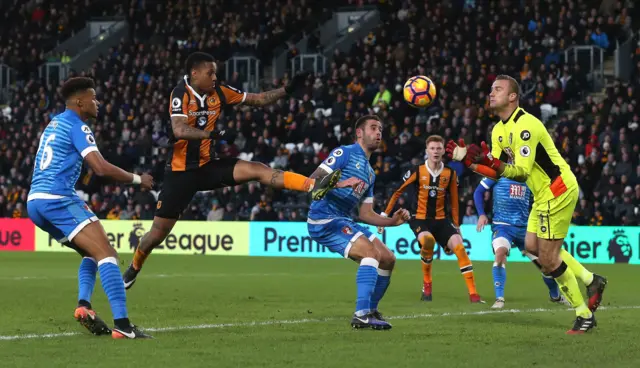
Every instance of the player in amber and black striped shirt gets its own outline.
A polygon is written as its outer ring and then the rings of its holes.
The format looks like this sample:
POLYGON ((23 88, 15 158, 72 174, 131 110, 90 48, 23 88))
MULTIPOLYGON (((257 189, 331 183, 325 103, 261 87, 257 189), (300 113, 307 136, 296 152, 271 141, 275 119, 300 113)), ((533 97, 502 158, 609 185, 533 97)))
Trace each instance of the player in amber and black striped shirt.
POLYGON ((396 202, 407 188, 414 187, 416 197, 414 206, 415 218, 409 222, 421 246, 421 255, 423 274, 423 287, 421 299, 425 301, 432 301, 432 282, 431 269, 434 251, 436 241, 449 255, 452 251, 457 257, 460 270, 465 280, 472 303, 484 303, 476 291, 473 267, 464 247, 462 238, 458 230, 459 224, 458 181, 456 172, 441 161, 445 153, 443 138, 437 135, 432 135, 426 139, 426 151, 428 158, 426 162, 411 169, 403 176, 404 183, 394 192, 383 214, 392 213, 396 202))
POLYGON ((176 222, 197 191, 203 191, 255 181, 277 188, 308 192, 313 192, 313 199, 320 199, 332 188, 350 183, 338 183, 340 171, 313 179, 295 173, 275 170, 259 162, 252 162, 231 158, 215 158, 214 140, 224 136, 225 130, 219 131, 215 129, 216 122, 225 106, 243 103, 252 106, 267 106, 303 87, 309 73, 302 73, 293 77, 286 87, 257 94, 242 92, 232 87, 217 83, 216 64, 212 55, 200 52, 190 54, 186 62, 186 74, 178 83, 171 93, 169 111, 171 117, 172 133, 170 156, 167 163, 163 188, 158 198, 157 209, 151 230, 142 237, 132 263, 124 274, 124 280, 127 288, 132 286, 147 256, 168 236, 176 222))

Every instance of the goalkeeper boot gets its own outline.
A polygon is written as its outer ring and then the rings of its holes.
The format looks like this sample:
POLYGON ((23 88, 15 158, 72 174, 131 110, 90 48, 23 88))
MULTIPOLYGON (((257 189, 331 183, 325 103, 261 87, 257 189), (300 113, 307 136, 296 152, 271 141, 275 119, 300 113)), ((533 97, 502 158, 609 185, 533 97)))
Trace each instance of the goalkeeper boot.
POLYGON ((604 277, 593 273, 593 280, 591 284, 587 286, 588 308, 593 312, 595 312, 599 306, 602 300, 602 296, 607 284, 607 279, 604 277))
POLYGON ((91 309, 84 306, 78 306, 74 313, 74 317, 77 321, 94 335, 98 336, 103 335, 111 334, 112 332, 105 322, 91 309))
POLYGON ((578 315, 575 321, 574 325, 571 329, 567 331, 567 334, 583 334, 587 332, 597 326, 594 313, 590 318, 585 318, 578 315))
POLYGON ((141 270, 136 270, 133 266, 133 264, 130 264, 126 271, 123 274, 123 279, 125 287, 127 290, 131 288, 135 282, 137 278, 137 276, 140 271, 141 270))
POLYGON ((329 191, 335 187, 341 177, 341 170, 335 170, 330 174, 320 179, 316 179, 312 192, 312 199, 315 201, 322 199, 327 193, 329 191))

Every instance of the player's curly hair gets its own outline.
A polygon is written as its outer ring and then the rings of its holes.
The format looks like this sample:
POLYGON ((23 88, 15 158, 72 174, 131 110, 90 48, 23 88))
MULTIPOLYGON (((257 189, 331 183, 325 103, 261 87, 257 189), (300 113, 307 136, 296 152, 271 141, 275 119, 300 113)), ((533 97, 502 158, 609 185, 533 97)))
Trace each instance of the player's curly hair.
POLYGON ((61 90, 61 94, 64 100, 68 100, 69 99, 78 93, 80 93, 92 88, 96 89, 93 79, 86 77, 75 77, 69 79, 62 85, 61 90))
POLYGON ((185 65, 186 73, 189 74, 193 68, 197 68, 204 63, 209 62, 215 62, 215 58, 210 54, 203 52, 195 52, 190 54, 187 59, 185 65))

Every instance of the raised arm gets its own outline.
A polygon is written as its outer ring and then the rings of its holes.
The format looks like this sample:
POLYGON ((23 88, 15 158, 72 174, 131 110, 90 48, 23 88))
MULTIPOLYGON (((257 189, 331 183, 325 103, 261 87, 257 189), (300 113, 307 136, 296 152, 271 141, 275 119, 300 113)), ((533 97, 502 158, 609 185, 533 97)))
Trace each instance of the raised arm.
POLYGON ((287 95, 285 88, 279 88, 274 90, 258 93, 247 93, 246 98, 244 104, 251 106, 267 106, 273 104, 279 100, 287 95))
POLYGON ((284 97, 292 94, 303 87, 310 74, 309 72, 301 72, 292 78, 288 84, 284 87, 269 91, 258 93, 247 93, 244 103, 251 106, 267 106, 272 104, 284 97))

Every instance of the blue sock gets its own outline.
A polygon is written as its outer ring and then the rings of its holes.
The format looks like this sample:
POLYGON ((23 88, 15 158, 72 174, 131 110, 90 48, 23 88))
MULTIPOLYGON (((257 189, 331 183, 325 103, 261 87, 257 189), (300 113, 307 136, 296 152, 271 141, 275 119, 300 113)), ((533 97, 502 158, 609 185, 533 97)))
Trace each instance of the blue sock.
POLYGON ((387 270, 378 269, 378 275, 377 279, 373 293, 371 297, 371 302, 370 306, 371 310, 378 310, 378 304, 385 294, 390 282, 391 275, 391 271, 387 270))
POLYGON ((114 320, 125 318, 128 318, 126 303, 126 297, 123 279, 116 261, 115 257, 108 257, 99 261, 98 265, 102 286, 108 298, 111 307, 114 320))
POLYGON ((506 281, 506 270, 504 265, 499 266, 495 261, 492 270, 493 275, 494 287, 496 299, 499 298, 504 298, 504 289, 506 281))
POLYGON ((96 273, 98 267, 96 261, 92 258, 88 257, 84 257, 81 262, 78 272, 78 278, 79 288, 78 301, 85 301, 90 303, 92 294, 93 294, 95 282, 96 282, 96 273))
POLYGON ((545 283, 549 290, 549 294, 551 298, 556 299, 560 297, 560 293, 558 285, 555 280, 551 276, 547 276, 543 274, 542 276, 543 278, 544 283, 545 283))
POLYGON ((361 316, 371 311, 371 301, 378 276, 378 271, 377 269, 379 262, 373 258, 363 258, 358 269, 356 277, 357 290, 356 311, 356 315, 361 316))

